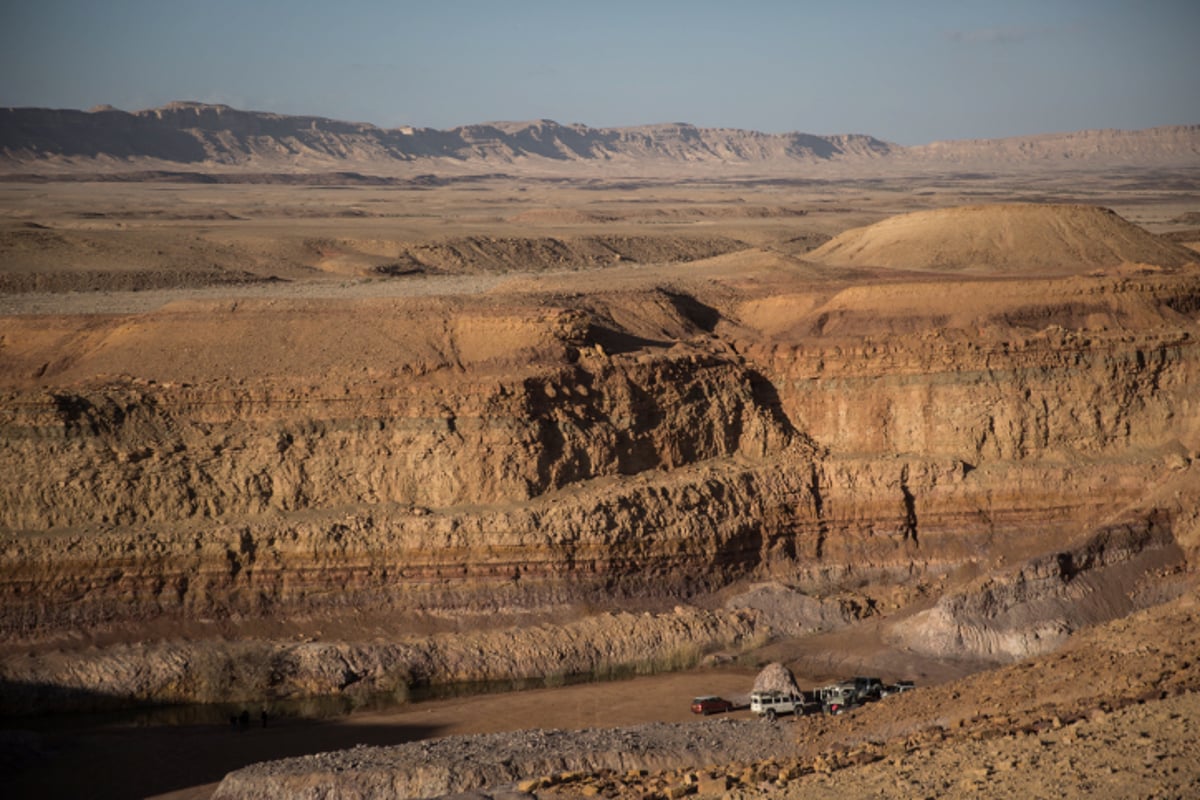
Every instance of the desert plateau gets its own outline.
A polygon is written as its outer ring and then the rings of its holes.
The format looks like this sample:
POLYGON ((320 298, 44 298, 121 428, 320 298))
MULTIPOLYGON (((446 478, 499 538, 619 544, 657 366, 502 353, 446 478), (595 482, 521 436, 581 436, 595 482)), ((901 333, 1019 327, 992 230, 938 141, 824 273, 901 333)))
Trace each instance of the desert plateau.
POLYGON ((1194 797, 1200 795, 1200 572, 1200 125, 899 146, 868 136, 772 135, 678 125, 601 129, 545 121, 404 130, 179 102, 146 112, 0 109, 0 768, 8 797, 320 798, 1039 797, 1194 797), (837 715, 814 712, 761 719, 747 708, 756 675, 782 663, 805 691, 861 675, 916 687, 837 715), (710 694, 734 700, 733 712, 700 718, 688 704, 710 694))

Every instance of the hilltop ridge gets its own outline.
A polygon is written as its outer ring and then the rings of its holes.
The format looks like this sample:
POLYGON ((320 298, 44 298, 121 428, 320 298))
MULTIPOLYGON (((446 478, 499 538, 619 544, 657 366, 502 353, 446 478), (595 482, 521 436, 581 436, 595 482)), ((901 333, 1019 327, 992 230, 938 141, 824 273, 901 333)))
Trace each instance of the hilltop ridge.
POLYGON ((1158 167, 1200 165, 1200 125, 1169 126, 1136 131, 1102 130, 989 140, 946 141, 908 147, 863 134, 768 133, 732 128, 707 128, 679 122, 626 127, 597 128, 548 120, 478 123, 445 130, 408 126, 386 129, 367 123, 235 109, 228 106, 176 101, 161 107, 129 112, 102 105, 90 110, 26 108, 0 108, 0 170, 188 167, 227 170, 251 169, 287 172, 354 168, 377 174, 398 174, 433 166, 461 170, 506 168, 542 170, 596 166, 629 170, 695 168, 753 170, 785 170, 822 168, 993 169, 1036 166, 1040 169, 1125 165, 1158 167))

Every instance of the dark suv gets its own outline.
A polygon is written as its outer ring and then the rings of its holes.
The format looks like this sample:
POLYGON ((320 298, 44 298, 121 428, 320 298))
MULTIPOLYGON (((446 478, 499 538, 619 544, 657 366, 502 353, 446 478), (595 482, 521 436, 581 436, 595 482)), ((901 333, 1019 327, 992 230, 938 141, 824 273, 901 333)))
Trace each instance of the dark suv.
POLYGON ((884 686, 880 678, 874 677, 865 677, 859 676, 854 678, 854 685, 857 696, 860 703, 867 702, 880 699, 884 690, 884 686))

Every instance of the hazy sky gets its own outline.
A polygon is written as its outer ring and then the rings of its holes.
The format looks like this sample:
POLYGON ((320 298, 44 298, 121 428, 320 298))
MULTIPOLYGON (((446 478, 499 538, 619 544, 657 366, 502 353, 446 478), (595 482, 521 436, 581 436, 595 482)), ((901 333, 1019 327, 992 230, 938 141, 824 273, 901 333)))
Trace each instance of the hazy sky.
POLYGON ((181 99, 223 103, 240 108, 322 116, 393 126, 449 127, 485 121, 545 118, 600 127, 674 121, 775 132, 866 133, 906 145, 953 138, 992 137, 1094 128, 1136 128, 1200 122, 1200 0, 1007 0, 909 1, 655 0, 440 0, 380 2, 353 0, 0 0, 0 106, 83 108, 106 103, 131 111, 181 99))

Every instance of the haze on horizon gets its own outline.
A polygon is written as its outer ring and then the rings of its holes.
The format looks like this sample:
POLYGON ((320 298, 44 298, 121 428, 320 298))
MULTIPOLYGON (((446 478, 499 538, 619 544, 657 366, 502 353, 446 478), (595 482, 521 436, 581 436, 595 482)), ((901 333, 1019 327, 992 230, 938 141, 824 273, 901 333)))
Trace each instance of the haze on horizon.
POLYGON ((158 0, 45 0, 4 4, 0 28, 0 106, 86 108, 106 103, 130 111, 182 100, 222 103, 238 108, 367 122, 377 125, 445 128, 496 120, 551 119, 603 128, 675 121, 767 132, 864 133, 905 145, 948 139, 1000 137, 1097 128, 1139 128, 1200 122, 1200 5, 1192 0, 1060 0, 995 3, 950 1, 817 3, 752 0, 737 4, 707 0, 583 4, 550 0, 407 2, 349 0, 336 6, 305 0, 170 2, 158 0))

